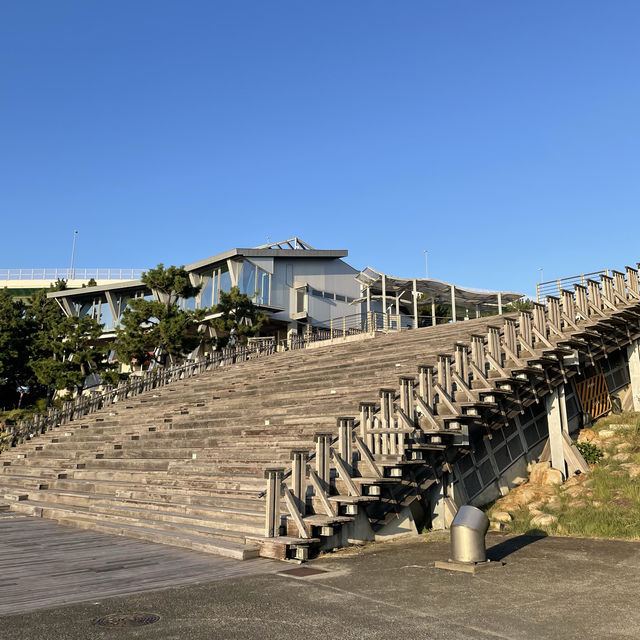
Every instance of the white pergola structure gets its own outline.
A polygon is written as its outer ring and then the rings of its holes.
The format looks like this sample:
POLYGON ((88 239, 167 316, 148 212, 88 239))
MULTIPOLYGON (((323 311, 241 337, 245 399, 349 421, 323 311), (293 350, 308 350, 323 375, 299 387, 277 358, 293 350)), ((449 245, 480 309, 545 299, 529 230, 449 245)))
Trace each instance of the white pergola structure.
POLYGON ((523 298, 523 294, 515 292, 476 290, 429 278, 398 278, 379 272, 371 267, 367 267, 355 277, 362 287, 363 297, 354 302, 367 302, 367 312, 371 311, 371 300, 378 300, 382 301, 382 309, 386 314, 390 300, 395 306, 396 315, 400 315, 400 305, 404 304, 412 307, 415 326, 418 327, 418 299, 421 294, 432 306, 432 324, 436 324, 435 307, 437 303, 451 305, 453 322, 457 321, 456 305, 461 305, 467 308, 475 308, 476 317, 480 317, 482 311, 496 310, 502 315, 504 305, 523 298))

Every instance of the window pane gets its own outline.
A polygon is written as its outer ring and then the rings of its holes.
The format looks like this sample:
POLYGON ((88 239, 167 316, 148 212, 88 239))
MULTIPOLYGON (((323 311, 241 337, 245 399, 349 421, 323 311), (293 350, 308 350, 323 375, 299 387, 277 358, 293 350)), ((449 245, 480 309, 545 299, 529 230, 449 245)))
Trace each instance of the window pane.
POLYGON ((201 308, 207 308, 212 306, 213 302, 212 292, 213 292, 214 279, 210 274, 206 274, 205 277, 208 278, 205 283, 201 291, 201 302, 200 304, 201 308))
POLYGON ((240 277, 240 285, 239 283, 240 292, 251 298, 253 298, 256 292, 256 266, 252 263, 248 261, 244 261, 240 277))
POLYGON ((227 267, 226 266, 220 275, 220 280, 218 290, 226 292, 229 292, 231 288, 231 278, 227 267))

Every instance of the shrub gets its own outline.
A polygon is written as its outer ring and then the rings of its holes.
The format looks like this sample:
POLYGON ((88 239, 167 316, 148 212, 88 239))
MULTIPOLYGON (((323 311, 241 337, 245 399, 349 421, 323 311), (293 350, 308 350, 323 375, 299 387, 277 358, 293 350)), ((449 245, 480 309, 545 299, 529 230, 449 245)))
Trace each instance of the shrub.
POLYGON ((574 444, 581 454, 585 461, 589 464, 596 464, 604 455, 602 451, 594 444, 587 442, 578 442, 574 444))

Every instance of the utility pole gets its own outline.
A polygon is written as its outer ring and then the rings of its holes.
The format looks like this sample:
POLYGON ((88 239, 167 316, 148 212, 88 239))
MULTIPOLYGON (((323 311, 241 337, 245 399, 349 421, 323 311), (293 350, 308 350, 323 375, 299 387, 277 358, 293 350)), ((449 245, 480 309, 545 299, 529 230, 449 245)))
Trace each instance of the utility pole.
POLYGON ((74 230, 73 239, 71 258, 69 277, 69 279, 74 279, 74 272, 73 274, 74 266, 74 258, 75 254, 76 240, 78 232, 77 230, 74 230))

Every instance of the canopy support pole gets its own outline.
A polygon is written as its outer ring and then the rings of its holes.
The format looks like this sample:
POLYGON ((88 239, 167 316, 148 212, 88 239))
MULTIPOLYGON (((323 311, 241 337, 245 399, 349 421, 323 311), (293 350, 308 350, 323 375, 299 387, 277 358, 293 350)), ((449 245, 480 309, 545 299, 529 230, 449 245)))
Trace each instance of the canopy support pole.
POLYGON ((417 283, 416 279, 413 279, 413 306, 414 324, 414 328, 418 328, 418 302, 417 283))
POLYGON ((500 292, 499 291, 497 295, 498 307, 498 314, 501 315, 503 314, 502 299, 502 293, 500 292))
POLYGON ((451 296, 452 318, 452 322, 457 322, 456 306, 455 289, 455 285, 451 284, 451 296))

